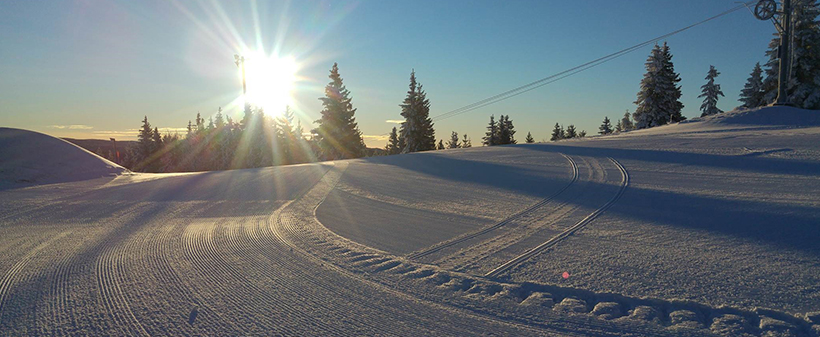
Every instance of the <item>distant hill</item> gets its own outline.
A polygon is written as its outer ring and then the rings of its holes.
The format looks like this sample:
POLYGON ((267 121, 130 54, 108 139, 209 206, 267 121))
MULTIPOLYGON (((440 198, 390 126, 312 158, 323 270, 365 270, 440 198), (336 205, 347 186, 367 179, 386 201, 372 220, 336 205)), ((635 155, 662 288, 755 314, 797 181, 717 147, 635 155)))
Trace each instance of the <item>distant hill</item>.
MULTIPOLYGON (((110 140, 94 139, 84 139, 62 138, 64 140, 109 159, 109 150, 113 155, 113 144, 110 140)), ((117 149, 122 153, 128 148, 137 143, 136 141, 118 141, 116 143, 117 149)))

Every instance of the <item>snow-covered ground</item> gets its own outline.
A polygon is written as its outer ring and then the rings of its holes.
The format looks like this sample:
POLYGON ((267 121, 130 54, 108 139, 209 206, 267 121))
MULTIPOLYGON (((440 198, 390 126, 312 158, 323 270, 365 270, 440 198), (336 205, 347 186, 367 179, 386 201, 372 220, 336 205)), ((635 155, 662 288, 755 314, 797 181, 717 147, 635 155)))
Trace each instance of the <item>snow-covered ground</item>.
POLYGON ((0 331, 7 335, 64 334, 158 335, 162 334, 261 335, 749 335, 820 336, 820 147, 820 112, 783 108, 767 108, 726 114, 648 130, 556 143, 452 150, 316 164, 246 170, 181 174, 131 174, 80 149, 70 168, 57 154, 72 152, 46 135, 0 128, 0 166, 4 184, 0 198, 0 331), (29 142, 8 143, 5 139, 28 136, 29 142), (4 159, 24 157, 27 167, 4 159))

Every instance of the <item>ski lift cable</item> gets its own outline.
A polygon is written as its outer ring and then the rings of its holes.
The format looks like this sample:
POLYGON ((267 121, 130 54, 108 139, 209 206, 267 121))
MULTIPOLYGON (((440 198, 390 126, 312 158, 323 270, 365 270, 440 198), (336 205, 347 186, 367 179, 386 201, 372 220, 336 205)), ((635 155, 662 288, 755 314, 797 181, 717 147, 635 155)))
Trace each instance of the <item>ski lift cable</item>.
POLYGON ((663 35, 640 43, 569 69, 560 72, 527 84, 470 104, 433 117, 432 120, 441 120, 468 112, 511 98, 565 78, 607 62, 661 40, 672 36, 709 22, 747 7, 759 0, 752 0, 713 16, 698 22, 663 35))

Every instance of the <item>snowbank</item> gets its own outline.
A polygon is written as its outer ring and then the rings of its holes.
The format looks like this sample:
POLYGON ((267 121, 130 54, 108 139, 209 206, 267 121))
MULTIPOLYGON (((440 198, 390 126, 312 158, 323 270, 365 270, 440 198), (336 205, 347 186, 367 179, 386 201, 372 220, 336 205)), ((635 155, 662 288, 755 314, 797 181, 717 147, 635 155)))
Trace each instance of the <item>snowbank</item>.
POLYGON ((34 185, 72 182, 122 174, 126 169, 66 141, 44 134, 26 130, 7 128, 0 128, 0 190, 34 185))
POLYGON ((820 111, 814 110, 808 110, 790 107, 765 107, 753 109, 749 109, 735 110, 725 113, 692 120, 692 122, 702 121, 711 124, 726 124, 764 126, 786 126, 803 127, 820 126, 820 111))

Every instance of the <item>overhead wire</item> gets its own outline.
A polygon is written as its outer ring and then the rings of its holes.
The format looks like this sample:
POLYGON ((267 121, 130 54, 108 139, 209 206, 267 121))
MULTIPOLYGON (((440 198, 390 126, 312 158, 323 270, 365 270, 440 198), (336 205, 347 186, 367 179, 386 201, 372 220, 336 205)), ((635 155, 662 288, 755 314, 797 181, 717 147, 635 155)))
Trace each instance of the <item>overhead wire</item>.
POLYGON ((500 102, 558 81, 610 61, 627 54, 635 51, 664 39, 709 22, 742 9, 758 1, 752 0, 708 18, 666 34, 654 38, 585 63, 515 88, 447 112, 431 118, 435 121, 439 121, 469 112, 490 105, 500 102))

